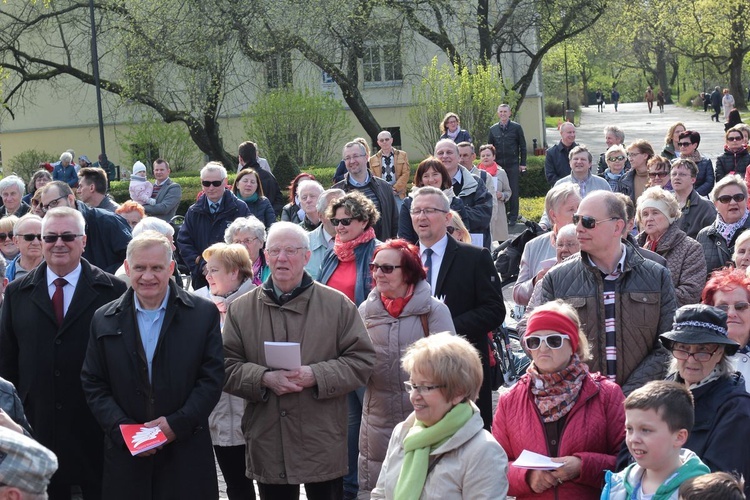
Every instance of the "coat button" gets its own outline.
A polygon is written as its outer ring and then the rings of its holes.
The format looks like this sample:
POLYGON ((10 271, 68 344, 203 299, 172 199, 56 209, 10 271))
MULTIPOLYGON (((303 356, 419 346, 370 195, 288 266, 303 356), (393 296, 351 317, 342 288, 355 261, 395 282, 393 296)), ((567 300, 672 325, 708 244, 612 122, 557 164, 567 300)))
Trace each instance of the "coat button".
POLYGON ((58 410, 62 409, 62 403, 57 402, 55 406, 58 410))
POLYGON ((281 411, 280 415, 283 417, 285 417, 287 414, 287 412, 285 411, 281 411))
POLYGON ((54 376, 59 377, 60 375, 60 370, 55 370, 54 372, 54 376))
POLYGON ((556 445, 557 443, 557 441, 555 440, 551 440, 550 442, 552 445, 556 445))
POLYGON ((60 345, 62 343, 61 339, 56 339, 55 342, 56 345, 60 345))
POLYGON ((279 477, 283 479, 286 478, 286 474, 283 472, 279 474, 279 477))
POLYGON ((647 302, 647 298, 644 297, 642 300, 644 301, 642 302, 647 302))

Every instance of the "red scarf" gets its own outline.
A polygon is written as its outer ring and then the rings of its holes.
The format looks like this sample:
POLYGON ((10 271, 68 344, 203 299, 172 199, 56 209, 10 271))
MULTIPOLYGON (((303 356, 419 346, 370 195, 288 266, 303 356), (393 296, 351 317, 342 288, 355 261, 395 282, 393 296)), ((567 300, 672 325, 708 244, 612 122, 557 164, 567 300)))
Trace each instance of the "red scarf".
POLYGON ((498 167, 497 163, 493 162, 492 164, 488 166, 482 163, 479 163, 478 167, 483 170, 484 170, 494 177, 497 175, 498 167))
POLYGON ((354 239, 346 242, 341 242, 339 234, 336 235, 333 251, 341 262, 349 262, 355 260, 354 249, 360 245, 366 243, 375 238, 375 234, 374 230, 371 226, 360 235, 354 239))
POLYGON ((383 304, 386 310, 392 317, 397 318, 400 316, 407 303, 409 302, 413 295, 414 289, 414 285, 410 285, 407 290, 405 297, 389 298, 382 294, 380 294, 381 301, 383 304))

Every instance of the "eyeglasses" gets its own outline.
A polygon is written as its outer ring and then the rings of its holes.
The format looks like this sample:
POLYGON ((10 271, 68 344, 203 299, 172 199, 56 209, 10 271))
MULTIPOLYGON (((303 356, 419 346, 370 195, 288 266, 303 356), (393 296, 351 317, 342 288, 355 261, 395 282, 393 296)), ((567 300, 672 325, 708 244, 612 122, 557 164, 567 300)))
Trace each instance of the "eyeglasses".
POLYGON ((539 336, 531 335, 524 337, 524 343, 528 350, 536 350, 540 348, 543 340, 549 349, 560 349, 563 345, 563 341, 568 337, 560 334, 552 334, 545 336, 539 336))
POLYGON ((722 195, 717 198, 718 201, 723 204, 727 204, 733 201, 738 203, 744 201, 747 197, 742 193, 738 193, 734 195, 722 195))
POLYGON ((50 234, 42 236, 42 240, 47 243, 51 243, 52 244, 56 243, 58 239, 62 239, 62 241, 67 243, 72 242, 78 237, 83 236, 83 234, 63 233, 65 234, 50 234))
POLYGON ((609 157, 608 156, 607 160, 613 162, 618 161, 622 161, 626 159, 626 157, 622 155, 617 155, 619 156, 609 157))
POLYGON ((53 208, 56 208, 59 204, 60 200, 67 198, 68 195, 63 195, 51 201, 46 205, 42 204, 41 206, 44 213, 53 208))
POLYGON ((261 241, 256 237, 251 237, 253 238, 248 238, 240 240, 233 241, 233 243, 237 244, 241 244, 246 246, 254 242, 255 241, 261 241))
POLYGON ((630 159, 631 158, 645 153, 639 152, 628 152, 627 155, 630 159))
POLYGON ((418 216, 424 214, 425 216, 429 216, 438 213, 447 213, 447 211, 442 209, 434 208, 425 208, 421 209, 417 208, 411 208, 409 213, 413 216, 418 216))
POLYGON ((0 234, 0 241, 4 241, 7 239, 12 239, 13 237, 13 232, 6 232, 8 233, 3 232, 1 233, 0 234))
POLYGON ((363 154, 356 154, 358 155, 354 155, 348 156, 343 158, 344 161, 348 163, 349 162, 352 160, 356 159, 367 156, 363 154))
POLYGON ((716 308, 720 309, 726 313, 730 308, 734 308, 737 313, 742 312, 746 310, 750 307, 750 303, 746 302, 738 302, 734 304, 729 304, 715 305, 716 308))
MULTIPOLYGON (((42 240, 42 235, 40 234, 17 234, 17 236, 23 237, 24 241, 31 242, 35 240, 33 239, 36 239, 40 241, 42 240)), ((5 238, 1 238, 2 234, 0 232, 0 240, 5 238)))
POLYGON ((701 362, 705 362, 709 361, 714 354, 719 350, 718 346, 714 351, 710 352, 698 352, 692 353, 688 351, 677 349, 672 349, 671 352, 674 358, 681 360, 688 360, 692 356, 696 361, 701 362))
POLYGON ((688 147, 694 143, 690 142, 678 142, 678 146, 681 147, 688 147))
POLYGON ((446 229, 448 233, 448 234, 453 235, 456 230, 456 228, 452 226, 447 226, 446 229))
POLYGON ((224 181, 223 179, 221 180, 209 181, 205 180, 201 181, 202 186, 207 187, 211 186, 218 187, 222 185, 224 181))
POLYGON ((429 386, 423 385, 425 386, 414 385, 409 382, 404 382, 407 392, 411 392, 415 391, 421 395, 427 394, 431 392, 436 389, 443 388, 446 386, 444 385, 435 385, 429 386))
POLYGON ((648 175, 649 178, 660 178, 665 177, 669 175, 669 172, 649 172, 648 175))
POLYGON ((395 265, 380 265, 374 262, 369 264, 369 268, 372 273, 374 273, 378 270, 381 270, 385 274, 392 274, 395 269, 403 267, 399 265, 393 266, 395 265))
POLYGON ((580 222, 584 228, 589 229, 594 229, 597 224, 609 221, 616 220, 621 220, 616 217, 608 218, 610 219, 597 220, 593 217, 589 216, 583 216, 576 214, 573 217, 573 223, 577 225, 580 222))
POLYGON ((743 140, 745 138, 742 136, 729 136, 731 137, 727 137, 727 141, 732 142, 738 142, 743 140))
POLYGON ((273 257, 277 257, 283 252, 288 256, 292 257, 298 254, 299 250, 306 249, 306 247, 276 247, 272 248, 266 249, 267 254, 273 257))
POLYGON ((351 223, 351 222, 356 219, 349 217, 351 218, 340 218, 342 219, 332 218, 330 220, 331 224, 335 227, 339 226, 339 224, 341 224, 346 227, 348 227, 351 223))

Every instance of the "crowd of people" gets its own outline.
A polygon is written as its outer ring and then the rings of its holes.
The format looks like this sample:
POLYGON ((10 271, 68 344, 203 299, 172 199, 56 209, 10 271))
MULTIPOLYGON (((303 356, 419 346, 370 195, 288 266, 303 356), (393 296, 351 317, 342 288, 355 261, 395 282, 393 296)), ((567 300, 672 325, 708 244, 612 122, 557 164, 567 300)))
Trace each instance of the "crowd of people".
POLYGON ((287 201, 253 141, 238 146, 239 167, 232 186, 225 165, 210 161, 200 170, 201 192, 178 226, 173 220, 183 193, 166 160, 135 162, 128 200, 118 205, 108 194, 110 177, 104 168, 87 164, 75 171, 72 152, 26 181, 12 175, 1 180, 0 271, 4 275, 0 326, 0 454, 0 492, 19 492, 15 498, 154 499, 218 498, 217 464, 231 498, 287 499, 299 498, 302 484, 309 499, 530 498, 744 498, 750 463, 744 444, 750 437, 750 357, 750 242, 747 176, 749 126, 728 127, 725 152, 715 165, 698 151, 700 134, 678 122, 668 130, 662 154, 644 139, 625 144, 625 132, 615 125, 604 129, 606 146, 596 165, 591 150, 577 142, 574 124, 560 126, 561 141, 548 149, 544 172, 550 184, 541 225, 548 230, 525 245, 512 299, 526 310, 517 331, 531 363, 526 373, 493 404, 491 333, 503 325, 507 311, 490 249, 509 238, 508 228, 523 220, 519 210, 519 176, 526 168, 526 140, 508 105, 501 103, 485 144, 475 146, 456 113, 446 113, 433 155, 420 162, 412 180, 406 152, 396 149, 389 131, 378 134, 378 152, 371 154, 367 140, 356 139, 342 146, 342 169, 329 190, 309 172, 292 179, 287 201))

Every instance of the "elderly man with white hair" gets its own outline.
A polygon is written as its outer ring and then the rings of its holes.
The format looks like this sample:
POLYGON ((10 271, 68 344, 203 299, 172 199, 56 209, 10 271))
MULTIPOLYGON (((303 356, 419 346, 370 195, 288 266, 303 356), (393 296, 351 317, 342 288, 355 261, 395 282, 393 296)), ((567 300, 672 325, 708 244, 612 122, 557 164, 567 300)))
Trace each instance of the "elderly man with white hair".
POLYGON ((370 169, 375 177, 381 178, 392 186, 397 205, 399 212, 406 194, 406 189, 409 181, 410 173, 410 167, 406 152, 393 147, 393 139, 392 135, 389 131, 385 130, 378 133, 377 140, 380 150, 369 158, 370 169))
POLYGON ((24 193, 25 185, 22 179, 15 175, 10 175, 0 180, 0 195, 2 198, 3 206, 0 210, 0 217, 12 215, 21 217, 30 211, 30 206, 22 200, 24 193))

